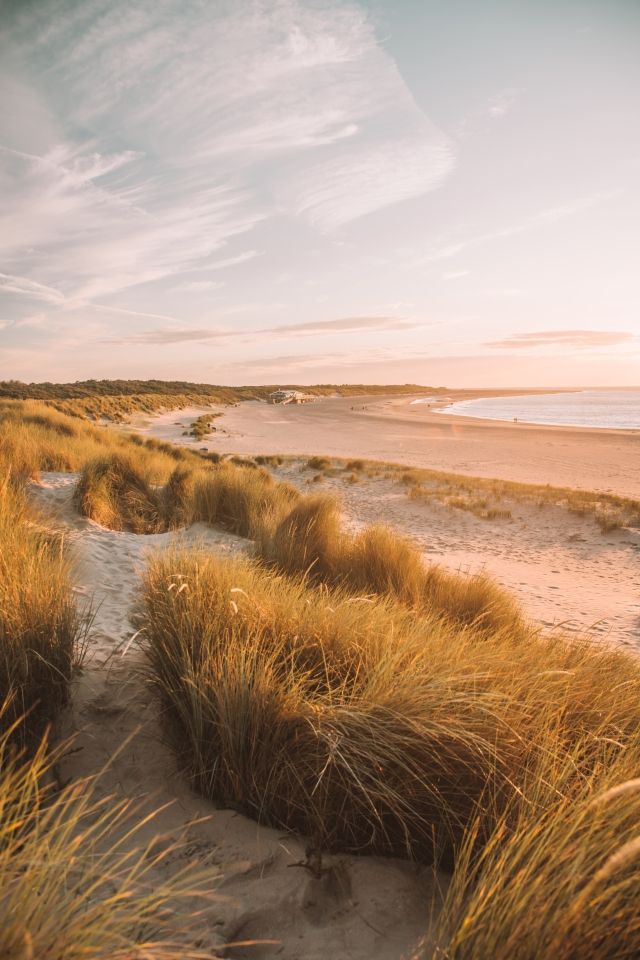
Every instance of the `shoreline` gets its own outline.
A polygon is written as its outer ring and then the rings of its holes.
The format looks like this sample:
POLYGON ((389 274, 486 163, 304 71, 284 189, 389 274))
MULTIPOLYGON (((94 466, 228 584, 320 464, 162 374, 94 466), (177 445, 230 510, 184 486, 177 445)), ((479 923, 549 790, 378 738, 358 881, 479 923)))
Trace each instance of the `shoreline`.
POLYGON ((640 499, 640 431, 620 428, 579 427, 493 420, 436 412, 434 406, 410 403, 424 393, 401 397, 349 398, 324 398, 308 405, 271 405, 254 400, 230 407, 197 407, 171 411, 153 417, 139 416, 129 425, 138 431, 192 447, 242 455, 277 454, 288 456, 322 455, 347 458, 356 457, 484 478, 567 487, 640 499), (191 420, 209 411, 223 414, 215 422, 216 430, 206 441, 181 436, 191 420))
MULTIPOLYGON (((446 418, 394 398, 353 404, 351 399, 327 400, 301 407, 279 407, 251 401, 230 409, 213 423, 217 430, 206 442, 181 435, 195 416, 207 411, 197 407, 139 420, 138 431, 187 447, 240 455, 281 454, 287 458, 274 474, 308 492, 314 473, 303 468, 308 456, 343 458, 345 462, 324 476, 314 489, 339 495, 347 525, 358 530, 362 525, 388 524, 418 545, 426 558, 454 572, 489 573, 516 596, 530 616, 545 628, 564 627, 636 649, 640 646, 640 615, 638 565, 640 531, 622 528, 603 535, 591 517, 563 507, 505 500, 509 519, 486 520, 444 504, 411 499, 399 479, 360 477, 352 484, 343 465, 352 457, 437 469, 442 466, 433 452, 435 443, 427 443, 422 458, 406 450, 407 443, 431 434, 433 420, 443 434, 440 457, 454 458, 456 468, 449 472, 470 476, 482 475, 476 462, 467 462, 465 472, 455 451, 460 444, 479 444, 487 457, 485 473, 499 479, 532 480, 514 475, 514 463, 509 461, 513 437, 521 439, 533 460, 540 460, 549 436, 555 438, 554 456, 542 458, 551 485, 595 490, 603 484, 579 481, 584 470, 576 458, 586 453, 599 477, 612 486, 625 462, 640 494, 640 444, 633 438, 596 432, 602 450, 608 449, 603 440, 610 440, 618 452, 618 463, 612 454, 594 457, 593 431, 486 422, 459 425, 457 416, 446 418), (386 448, 390 436, 394 441, 393 449, 386 448), (380 443, 388 455, 380 457, 380 443)), ((531 470, 530 461, 519 460, 518 468, 531 470)))

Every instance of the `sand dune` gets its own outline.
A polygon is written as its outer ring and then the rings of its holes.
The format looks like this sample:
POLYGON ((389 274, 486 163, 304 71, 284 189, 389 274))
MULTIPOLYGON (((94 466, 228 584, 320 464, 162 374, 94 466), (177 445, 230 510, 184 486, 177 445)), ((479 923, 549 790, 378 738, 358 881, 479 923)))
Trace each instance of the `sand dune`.
POLYGON ((155 699, 145 683, 142 659, 130 620, 139 572, 148 551, 164 548, 174 538, 230 554, 246 550, 250 542, 199 524, 179 533, 143 536, 107 530, 77 514, 71 501, 77 475, 44 473, 31 490, 37 501, 52 509, 74 550, 76 592, 94 603, 95 619, 86 664, 75 681, 65 731, 75 737, 76 750, 65 759, 63 777, 86 777, 104 769, 99 781, 99 792, 143 800, 150 810, 170 804, 147 828, 148 840, 162 831, 168 844, 183 837, 185 849, 165 862, 163 869, 172 870, 189 862, 208 865, 212 888, 220 897, 207 907, 202 924, 202 946, 213 951, 234 940, 275 940, 279 942, 234 949, 225 956, 295 960, 374 960, 396 960, 407 955, 427 930, 429 903, 433 901, 434 875, 429 869, 405 862, 368 857, 326 857, 327 873, 317 881, 301 863, 306 859, 304 844, 291 836, 261 826, 232 810, 219 809, 189 790, 165 738, 155 699))
MULTIPOLYGON (((450 416, 443 427, 437 413, 416 413, 408 400, 359 402, 360 410, 352 410, 353 400, 325 400, 305 407, 275 406, 252 402, 224 410, 212 439, 203 443, 182 435, 189 423, 202 409, 162 415, 136 424, 136 429, 179 443, 221 451, 247 454, 304 452, 346 457, 360 456, 515 480, 543 482, 634 496, 640 494, 640 436, 632 432, 530 427, 526 425, 467 423, 450 416), (477 460, 461 459, 458 450, 475 447, 477 460), (553 457, 545 453, 547 443, 554 450, 553 457)), ((562 625, 640 649, 640 530, 617 530, 603 535, 590 517, 580 517, 554 505, 540 509, 520 503, 508 503, 514 519, 490 521, 431 502, 410 501, 398 483, 366 479, 352 487, 336 478, 326 478, 322 488, 335 490, 343 501, 346 522, 356 525, 386 522, 417 541, 427 557, 453 570, 486 570, 518 597, 528 614, 548 627, 562 625)), ((279 470, 277 474, 304 487, 309 475, 300 472, 300 463, 279 470)))

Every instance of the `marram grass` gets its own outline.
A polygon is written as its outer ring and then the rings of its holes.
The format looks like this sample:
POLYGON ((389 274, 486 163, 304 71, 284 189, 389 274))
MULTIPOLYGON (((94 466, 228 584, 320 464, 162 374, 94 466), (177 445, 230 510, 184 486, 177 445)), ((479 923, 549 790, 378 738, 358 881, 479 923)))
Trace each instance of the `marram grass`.
POLYGON ((18 723, 0 733, 0 957, 7 960, 202 960, 213 954, 196 948, 197 900, 204 879, 192 869, 170 870, 169 865, 180 846, 166 837, 143 840, 143 833, 155 817, 129 801, 98 797, 90 780, 78 780, 55 792, 51 773, 61 751, 50 752, 44 740, 28 758, 14 749, 18 723))
POLYGON ((329 590, 267 571, 254 561, 221 560, 205 552, 176 550, 152 558, 144 579, 142 624, 154 680, 163 698, 193 781, 202 792, 276 826, 292 828, 312 837, 316 847, 412 856, 429 860, 444 854, 450 863, 474 829, 483 844, 529 785, 530 771, 547 756, 575 755, 579 777, 595 776, 602 761, 597 750, 579 752, 576 745, 585 740, 614 742, 613 754, 635 746, 639 716, 640 664, 620 651, 555 636, 525 635, 507 626, 490 631, 407 609, 388 598, 371 598, 341 589, 329 590))

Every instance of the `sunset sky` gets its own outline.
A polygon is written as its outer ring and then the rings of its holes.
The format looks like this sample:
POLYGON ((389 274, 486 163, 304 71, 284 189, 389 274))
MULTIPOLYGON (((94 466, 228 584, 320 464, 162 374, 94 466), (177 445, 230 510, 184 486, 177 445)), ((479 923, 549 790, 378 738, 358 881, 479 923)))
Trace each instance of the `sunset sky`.
POLYGON ((92 377, 153 377, 225 383, 410 382, 456 386, 640 385, 640 2, 636 0, 228 0, 4 0, 0 54, 0 378, 70 380, 92 377))

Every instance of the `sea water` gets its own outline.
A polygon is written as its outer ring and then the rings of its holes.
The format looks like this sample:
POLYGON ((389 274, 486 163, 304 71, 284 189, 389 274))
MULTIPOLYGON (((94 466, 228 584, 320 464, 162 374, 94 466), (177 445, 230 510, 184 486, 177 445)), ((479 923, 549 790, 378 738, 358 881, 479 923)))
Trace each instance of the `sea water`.
POLYGON ((446 414, 453 414, 485 419, 508 421, 518 420, 526 423, 604 428, 640 429, 640 389, 611 391, 601 390, 589 390, 567 393, 527 395, 508 397, 491 397, 455 402, 437 411, 446 414))

